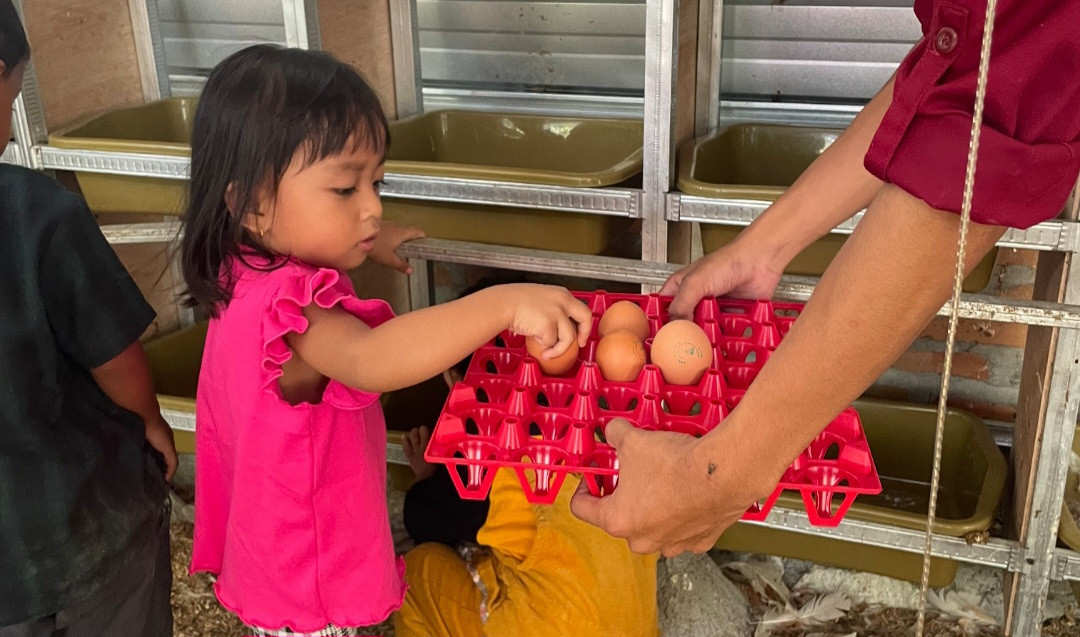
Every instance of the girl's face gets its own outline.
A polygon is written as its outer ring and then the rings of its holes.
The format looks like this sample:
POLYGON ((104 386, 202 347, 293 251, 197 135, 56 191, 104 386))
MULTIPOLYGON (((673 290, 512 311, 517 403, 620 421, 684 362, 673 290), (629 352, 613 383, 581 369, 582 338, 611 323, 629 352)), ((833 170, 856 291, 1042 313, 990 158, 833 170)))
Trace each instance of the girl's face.
POLYGON ((367 147, 347 150, 304 167, 304 150, 297 152, 281 180, 274 198, 265 197, 260 200, 260 215, 249 215, 246 226, 266 248, 277 254, 293 257, 312 265, 350 271, 365 261, 379 232, 382 212, 379 190, 384 174, 383 159, 367 147))

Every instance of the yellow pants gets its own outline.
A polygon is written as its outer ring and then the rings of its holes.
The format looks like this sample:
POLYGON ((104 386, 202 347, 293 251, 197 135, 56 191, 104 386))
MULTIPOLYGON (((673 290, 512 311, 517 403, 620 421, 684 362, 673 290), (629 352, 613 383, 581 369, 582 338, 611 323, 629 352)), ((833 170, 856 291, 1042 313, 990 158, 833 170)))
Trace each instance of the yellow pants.
POLYGON ((481 594, 472 579, 463 560, 456 551, 442 544, 428 543, 419 546, 406 554, 406 578, 409 588, 402 606, 394 616, 395 633, 397 637, 482 637, 483 633, 480 616, 481 594))

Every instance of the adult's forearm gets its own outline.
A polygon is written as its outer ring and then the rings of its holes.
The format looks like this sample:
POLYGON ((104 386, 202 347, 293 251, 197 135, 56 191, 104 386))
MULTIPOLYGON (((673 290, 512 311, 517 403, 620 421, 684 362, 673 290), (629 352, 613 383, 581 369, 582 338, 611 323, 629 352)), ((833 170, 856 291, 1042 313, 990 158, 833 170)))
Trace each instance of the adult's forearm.
POLYGON ((857 212, 867 207, 881 188, 882 182, 864 169, 864 158, 879 125, 892 100, 893 81, 891 79, 864 108, 848 128, 744 234, 747 238, 768 246, 768 250, 775 258, 775 264, 780 270, 803 249, 857 212))
MULTIPOLYGON (((744 440, 751 464, 773 481, 837 413, 852 402, 893 363, 948 299, 951 293, 960 217, 937 211, 894 186, 885 186, 876 197, 862 223, 829 268, 799 319, 765 366, 733 414, 726 433, 744 440)), ((971 225, 965 270, 970 271, 1003 233, 1003 227, 971 225)), ((707 451, 721 456, 721 449, 707 451)))

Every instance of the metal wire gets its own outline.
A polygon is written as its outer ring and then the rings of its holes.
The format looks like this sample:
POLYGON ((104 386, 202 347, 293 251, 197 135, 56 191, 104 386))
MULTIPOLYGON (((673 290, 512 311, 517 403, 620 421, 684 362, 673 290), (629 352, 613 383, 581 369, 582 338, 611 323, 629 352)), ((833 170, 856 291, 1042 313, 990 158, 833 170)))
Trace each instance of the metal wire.
POLYGON ((976 169, 983 116, 994 22, 997 0, 988 0, 981 50, 973 117, 960 218, 961 222, 956 259, 944 365, 937 414, 933 466, 922 568, 921 587, 916 628, 916 637, 924 637, 926 607, 929 584, 933 530, 936 513, 941 469, 944 426, 958 318, 960 297, 964 275, 964 267, 976 169))

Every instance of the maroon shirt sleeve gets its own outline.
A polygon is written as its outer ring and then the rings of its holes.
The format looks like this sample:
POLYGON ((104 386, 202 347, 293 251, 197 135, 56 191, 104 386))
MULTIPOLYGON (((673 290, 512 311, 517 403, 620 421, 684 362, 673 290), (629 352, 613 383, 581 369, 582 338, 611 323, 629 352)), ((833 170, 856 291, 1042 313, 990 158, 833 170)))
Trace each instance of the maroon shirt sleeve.
MULTIPOLYGON (((1080 169, 1080 2, 1056 0, 998 0, 971 219, 980 223, 1025 228, 1059 215, 1080 169)), ((935 208, 958 213, 961 205, 987 0, 915 0, 915 11, 923 27, 924 36, 897 70, 893 100, 865 157, 866 168, 878 178, 896 185, 935 208)))

